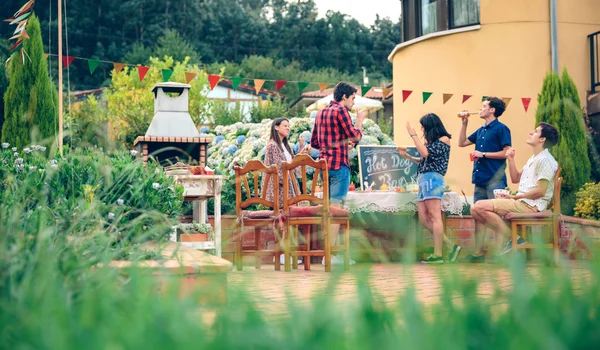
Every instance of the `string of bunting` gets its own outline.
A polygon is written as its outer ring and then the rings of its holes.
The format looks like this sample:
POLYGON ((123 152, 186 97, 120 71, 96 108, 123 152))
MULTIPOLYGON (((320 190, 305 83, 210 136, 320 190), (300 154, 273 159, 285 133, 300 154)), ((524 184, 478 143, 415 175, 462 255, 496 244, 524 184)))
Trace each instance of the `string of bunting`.
MULTIPOLYGON (((301 94, 310 84, 318 84, 320 93, 334 84, 303 81, 281 80, 258 79, 237 77, 224 76, 212 74, 207 74, 209 82, 210 90, 213 90, 221 79, 227 79, 231 81, 233 90, 237 90, 244 80, 252 80, 254 83, 254 88, 256 92, 260 91, 266 82, 273 82, 277 93, 285 86, 291 83, 295 83, 301 94)), ((62 62, 65 68, 69 67, 75 60, 82 60, 87 61, 90 73, 92 75, 97 68, 101 63, 112 64, 116 74, 119 74, 125 66, 137 68, 140 83, 144 78, 151 67, 95 59, 91 59, 72 56, 62 56, 62 62)), ((173 74, 173 70, 165 69, 161 70, 163 81, 167 82, 173 74)), ((376 88, 381 91, 383 99, 388 98, 394 89, 388 88, 376 88)), ((422 104, 427 103, 435 92, 423 92, 422 93, 422 104)), ((185 72, 185 79, 188 84, 197 76, 197 72, 185 72)), ((401 90, 403 104, 412 94, 414 90, 401 90)), ((364 96, 375 87, 369 86, 361 86, 360 91, 360 96, 364 96)), ((442 93, 442 104, 446 104, 455 94, 449 93, 442 93)), ((526 113, 532 98, 520 98, 526 113)), ((466 102, 474 95, 463 94, 461 105, 466 102)), ((510 97, 502 97, 507 107, 513 98, 510 97)), ((58 56, 55 54, 44 54, 47 56, 58 56)), ((482 101, 488 97, 484 95, 482 101)), ((206 73, 206 66, 204 70, 206 73)))
POLYGON ((16 25, 17 27, 13 33, 12 37, 7 40, 15 40, 14 44, 9 48, 9 52, 13 52, 19 50, 22 62, 24 62, 23 41, 30 38, 26 31, 26 27, 29 19, 32 13, 35 4, 35 0, 29 0, 17 11, 13 15, 11 18, 4 20, 5 22, 9 22, 10 25, 16 25))

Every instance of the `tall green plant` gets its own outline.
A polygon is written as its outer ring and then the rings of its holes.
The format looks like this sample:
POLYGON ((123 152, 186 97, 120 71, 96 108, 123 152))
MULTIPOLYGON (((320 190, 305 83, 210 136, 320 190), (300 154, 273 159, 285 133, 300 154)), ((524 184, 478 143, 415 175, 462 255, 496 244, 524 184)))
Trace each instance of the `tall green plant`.
POLYGON ((30 39, 23 40, 23 59, 17 51, 10 57, 9 70, 10 83, 4 96, 5 104, 5 121, 2 132, 2 140, 20 148, 27 146, 31 143, 52 142, 58 130, 57 111, 57 93, 48 74, 47 61, 45 57, 41 34, 40 23, 36 16, 32 15, 26 29, 30 39))
POLYGON ((546 122, 556 126, 560 134, 560 143, 552 148, 551 152, 562 169, 561 175, 563 179, 561 195, 562 199, 562 212, 566 214, 573 214, 573 209, 575 202, 575 192, 589 180, 591 167, 588 154, 583 112, 581 108, 577 89, 565 68, 561 79, 556 72, 551 72, 546 75, 541 91, 538 95, 538 107, 536 111, 536 124, 540 122, 546 122))

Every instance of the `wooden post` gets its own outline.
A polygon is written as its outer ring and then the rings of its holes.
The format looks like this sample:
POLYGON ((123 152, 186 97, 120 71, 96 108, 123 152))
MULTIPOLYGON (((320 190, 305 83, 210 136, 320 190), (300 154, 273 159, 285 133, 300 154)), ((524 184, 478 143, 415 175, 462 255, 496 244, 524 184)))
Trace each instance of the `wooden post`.
POLYGON ((63 155, 63 86, 62 53, 62 0, 58 0, 58 92, 59 116, 58 145, 60 155, 63 155))

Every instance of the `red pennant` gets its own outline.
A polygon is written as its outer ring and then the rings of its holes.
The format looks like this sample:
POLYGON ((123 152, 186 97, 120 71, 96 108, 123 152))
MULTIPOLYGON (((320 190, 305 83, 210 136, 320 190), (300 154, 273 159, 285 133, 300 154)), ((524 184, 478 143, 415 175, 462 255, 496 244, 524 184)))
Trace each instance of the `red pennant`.
POLYGON ((137 66, 138 73, 140 82, 142 82, 144 78, 148 71, 149 71, 150 67, 146 66, 137 66))
POLYGON ((529 105, 531 101, 531 98, 522 98, 522 102, 525 110, 527 113, 529 105))
POLYGON ((280 89, 285 85, 286 85, 287 81, 283 80, 276 80, 275 82, 276 90, 278 93, 280 89))
POLYGON ((467 101, 468 99, 472 97, 472 95, 463 95, 462 102, 463 103, 467 101))
POLYGON ((71 63, 75 60, 75 57, 73 56, 63 56, 62 59, 63 65, 65 68, 69 67, 71 63))
POLYGON ((413 91, 411 90, 402 90, 402 96, 403 102, 405 102, 407 98, 411 95, 413 91))
POLYGON ((210 85, 210 89, 212 90, 215 88, 221 77, 218 75, 210 75, 209 73, 208 77, 210 85))

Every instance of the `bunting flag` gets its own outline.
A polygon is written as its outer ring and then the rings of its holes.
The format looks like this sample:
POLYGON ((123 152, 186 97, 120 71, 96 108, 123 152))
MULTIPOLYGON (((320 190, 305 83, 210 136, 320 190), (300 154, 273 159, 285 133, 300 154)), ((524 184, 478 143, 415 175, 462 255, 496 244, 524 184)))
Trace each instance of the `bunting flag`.
POLYGON ((485 101, 486 100, 488 96, 484 96, 486 95, 482 96, 482 98, 481 102, 485 101))
POLYGON ((361 96, 365 96, 371 89, 373 87, 369 86, 362 86, 361 89, 361 96))
POLYGON ((12 52, 18 49, 22 46, 23 43, 23 39, 19 39, 9 50, 11 52, 12 52))
POLYGON ((424 104, 425 104, 430 97, 431 97, 432 93, 433 92, 422 92, 423 105, 424 104))
POLYGON ((114 69, 116 74, 119 74, 121 70, 125 67, 125 64, 121 63, 113 62, 114 69))
POLYGON ((142 82, 150 68, 151 67, 145 66, 137 66, 138 74, 140 83, 141 82, 142 82))
POLYGON ((411 90, 402 90, 402 102, 405 102, 410 95, 411 95, 413 91, 411 90))
POLYGON ((237 89, 239 85, 243 80, 243 78, 238 77, 234 77, 231 79, 232 83, 233 90, 237 90, 237 89))
POLYGON ((258 94, 262 88, 263 84, 264 86, 265 80, 263 79, 254 79, 254 84, 256 93, 258 96, 258 94))
POLYGON ((275 85, 277 93, 282 87, 286 85, 287 81, 285 80, 275 80, 275 85))
POLYGON ((24 29, 21 34, 22 37, 26 39, 30 39, 30 38, 28 34, 25 29, 24 29))
POLYGON ((65 68, 69 67, 71 63, 75 60, 75 57, 73 56, 63 56, 62 59, 63 65, 65 68))
POLYGON ((512 98, 508 97, 505 97, 503 98, 502 99, 505 104, 506 109, 507 108, 512 98))
POLYGON ((463 95, 462 101, 463 105, 468 99, 472 97, 472 95, 463 95))
POLYGON ((213 75, 209 74, 208 77, 210 86, 210 90, 212 90, 215 88, 221 77, 218 75, 213 75))
POLYGON ((319 83, 319 91, 322 92, 329 87, 330 84, 324 83, 319 83))
POLYGON ((47 60, 49 56, 49 54, 45 53, 44 55, 47 60))
POLYGON ((446 104, 453 95, 454 94, 447 93, 443 93, 443 104, 446 104))
POLYGON ((529 103, 530 105, 531 98, 522 98, 522 102, 526 113, 528 111, 529 103))
POLYGON ((93 74, 97 67, 99 66, 100 62, 99 60, 91 59, 89 61, 88 59, 88 64, 90 72, 90 74, 93 74))
POLYGON ((167 69, 162 69, 163 82, 167 82, 172 75, 173 74, 173 70, 167 69))
POLYGON ((388 88, 382 88, 382 101, 388 97, 393 90, 394 89, 388 88))
POLYGON ((189 84, 198 74, 199 73, 193 72, 185 72, 186 83, 189 84))
POLYGON ((298 87, 299 93, 303 93, 301 92, 311 83, 309 82, 298 82, 298 87))

